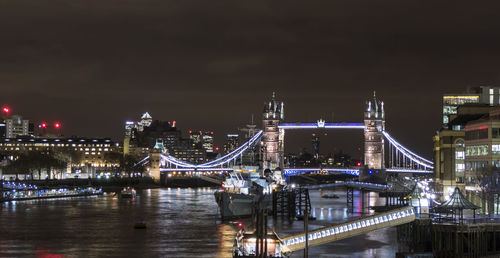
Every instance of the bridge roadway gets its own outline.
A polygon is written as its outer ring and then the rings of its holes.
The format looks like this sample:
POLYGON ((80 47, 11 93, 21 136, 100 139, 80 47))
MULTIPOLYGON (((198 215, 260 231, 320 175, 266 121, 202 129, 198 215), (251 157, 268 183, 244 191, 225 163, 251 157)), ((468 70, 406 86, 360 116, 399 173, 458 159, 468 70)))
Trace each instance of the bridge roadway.
MULTIPOLYGON (((409 206, 400 208, 377 214, 372 216, 368 216, 360 218, 343 223, 325 227, 309 231, 308 238, 308 246, 315 246, 328 243, 362 234, 383 228, 391 227, 404 224, 409 223, 415 220, 415 212, 413 208, 409 206)), ((305 248, 305 236, 304 232, 299 234, 293 235, 281 238, 281 252, 286 254, 295 251, 300 250, 305 248)))
MULTIPOLYGON (((362 170, 358 167, 354 168, 285 168, 283 171, 286 176, 291 176, 301 174, 306 174, 312 172, 322 172, 337 173, 341 173, 355 176, 359 176, 362 170)), ((396 168, 389 168, 385 169, 385 173, 401 173, 422 174, 432 174, 433 170, 414 169, 396 168)), ((376 169, 373 169, 368 172, 378 173, 380 171, 376 169)))

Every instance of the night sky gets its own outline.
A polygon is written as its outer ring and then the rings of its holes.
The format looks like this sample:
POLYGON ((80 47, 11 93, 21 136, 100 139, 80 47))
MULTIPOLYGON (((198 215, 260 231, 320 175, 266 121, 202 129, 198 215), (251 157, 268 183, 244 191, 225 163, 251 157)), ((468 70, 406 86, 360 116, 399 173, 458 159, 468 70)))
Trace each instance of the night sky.
MULTIPOLYGON (((467 86, 490 85, 500 86, 500 24, 498 13, 500 5, 498 1, 308 1, 261 1, 81 0, 0 0, 0 104, 10 106, 14 112, 34 121, 62 121, 65 135, 73 135, 122 138, 124 120, 137 119, 143 111, 149 111, 155 119, 176 120, 179 128, 185 132, 190 129, 214 130, 221 145, 224 135, 249 121, 252 113, 260 119, 264 102, 276 91, 279 99, 285 100, 286 121, 315 121, 321 117, 327 120, 362 122, 365 101, 373 95, 373 89, 386 104, 388 131, 403 144, 430 158, 432 151, 432 137, 441 124, 441 98, 443 93, 464 91, 467 86)), ((344 149, 350 151, 362 145, 360 132, 330 132, 327 141, 322 142, 322 150, 344 149)), ((297 152, 300 146, 310 147, 310 132, 291 134, 287 142, 287 151, 297 152)))

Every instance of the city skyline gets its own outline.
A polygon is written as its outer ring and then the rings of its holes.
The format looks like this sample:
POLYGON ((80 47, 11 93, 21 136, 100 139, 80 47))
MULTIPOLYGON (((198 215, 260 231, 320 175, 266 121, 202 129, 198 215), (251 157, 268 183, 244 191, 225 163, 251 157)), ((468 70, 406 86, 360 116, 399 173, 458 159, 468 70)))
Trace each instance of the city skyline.
POLYGON ((393 133, 404 142, 415 146, 415 151, 431 157, 432 137, 440 125, 441 94, 466 90, 466 86, 499 85, 498 67, 498 24, 491 21, 493 6, 470 5, 463 1, 456 2, 452 10, 445 5, 427 6, 423 3, 408 3, 404 5, 396 1, 364 2, 360 5, 345 3, 302 4, 298 2, 274 3, 241 3, 225 2, 224 10, 205 2, 194 4, 151 1, 121 5, 99 2, 74 3, 66 5, 47 3, 40 5, 35 1, 5 3, 0 11, 0 27, 5 34, 1 42, 0 77, 3 92, 0 103, 11 106, 14 112, 34 120, 62 121, 64 134, 116 138, 124 123, 146 111, 163 120, 176 120, 183 131, 193 128, 210 129, 223 136, 249 121, 252 113, 258 122, 263 104, 274 90, 286 106, 286 121, 315 121, 321 118, 328 120, 334 114, 335 121, 360 122, 365 102, 375 89, 387 106, 387 121, 393 133), (37 13, 25 12, 36 7, 37 13))

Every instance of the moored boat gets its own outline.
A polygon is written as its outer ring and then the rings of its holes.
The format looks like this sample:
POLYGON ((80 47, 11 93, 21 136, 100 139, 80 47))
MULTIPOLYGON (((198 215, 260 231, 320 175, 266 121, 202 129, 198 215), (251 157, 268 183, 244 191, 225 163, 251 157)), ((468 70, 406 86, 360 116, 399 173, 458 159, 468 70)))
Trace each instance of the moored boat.
POLYGON ((214 193, 215 199, 219 207, 220 213, 223 220, 235 218, 247 217, 251 216, 254 208, 258 205, 261 207, 271 208, 272 203, 271 196, 272 190, 278 187, 282 187, 283 181, 281 175, 281 171, 278 171, 272 175, 268 172, 266 177, 262 177, 256 172, 231 172, 226 178, 222 185, 222 187, 214 193), (274 174, 280 174, 276 178, 274 174))
POLYGON ((123 198, 135 198, 136 196, 136 191, 135 189, 130 187, 127 187, 123 189, 122 190, 120 194, 120 197, 123 198))

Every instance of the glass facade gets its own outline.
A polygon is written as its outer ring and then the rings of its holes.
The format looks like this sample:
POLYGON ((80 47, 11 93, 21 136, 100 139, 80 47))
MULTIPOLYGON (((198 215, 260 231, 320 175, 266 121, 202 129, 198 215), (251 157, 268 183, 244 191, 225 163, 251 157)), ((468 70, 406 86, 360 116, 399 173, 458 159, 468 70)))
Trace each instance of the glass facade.
POLYGON ((443 124, 446 125, 450 122, 450 115, 456 115, 457 113, 457 106, 462 105, 470 103, 479 103, 480 100, 479 95, 465 95, 461 96, 453 95, 447 95, 443 96, 443 124))

